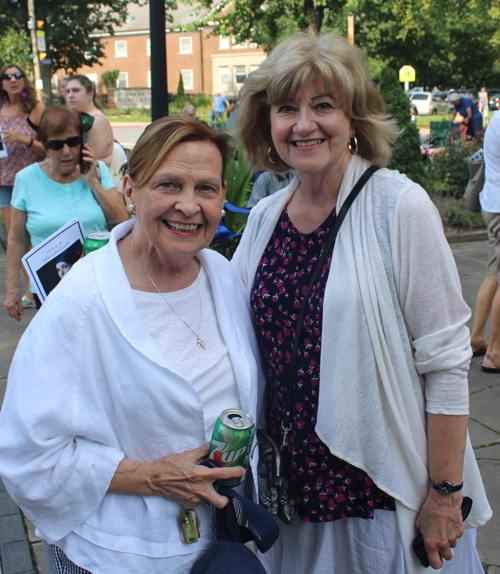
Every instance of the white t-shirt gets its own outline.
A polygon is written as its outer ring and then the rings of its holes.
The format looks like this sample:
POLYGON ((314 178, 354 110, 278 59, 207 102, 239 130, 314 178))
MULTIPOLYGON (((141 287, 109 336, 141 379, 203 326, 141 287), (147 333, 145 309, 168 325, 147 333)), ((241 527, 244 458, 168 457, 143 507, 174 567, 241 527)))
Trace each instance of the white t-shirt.
POLYGON ((200 325, 200 298, 199 289, 201 290, 202 318, 199 336, 205 343, 204 349, 197 346, 197 339, 193 333, 172 310, 160 294, 133 290, 133 295, 139 315, 146 328, 161 351, 183 377, 191 383, 203 402, 207 443, 210 439, 215 421, 221 412, 221 403, 224 408, 242 408, 234 372, 217 318, 212 289, 206 272, 201 268, 199 275, 200 287, 197 280, 187 288, 177 291, 163 294, 165 298, 196 334, 200 325))
POLYGON ((484 139, 485 175, 485 184, 482 191, 479 196, 482 209, 487 212, 492 213, 500 213, 500 111, 494 112, 486 130, 484 139))

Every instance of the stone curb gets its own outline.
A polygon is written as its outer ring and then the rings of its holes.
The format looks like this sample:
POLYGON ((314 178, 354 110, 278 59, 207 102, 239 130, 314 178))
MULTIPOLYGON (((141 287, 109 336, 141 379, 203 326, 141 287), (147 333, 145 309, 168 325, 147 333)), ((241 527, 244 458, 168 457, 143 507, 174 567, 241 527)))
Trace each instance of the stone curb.
POLYGON ((1 564, 0 571, 4 574, 36 574, 36 568, 33 562, 27 534, 25 528, 21 511, 11 499, 6 491, 2 481, 0 479, 0 556, 1 564))

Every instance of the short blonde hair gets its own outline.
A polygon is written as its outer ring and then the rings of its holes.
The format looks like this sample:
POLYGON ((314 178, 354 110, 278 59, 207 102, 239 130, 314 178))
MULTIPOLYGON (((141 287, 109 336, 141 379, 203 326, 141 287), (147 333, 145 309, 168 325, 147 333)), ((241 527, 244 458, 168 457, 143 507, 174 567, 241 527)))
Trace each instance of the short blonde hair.
POLYGON ((222 157, 222 171, 221 178, 224 182, 224 173, 231 147, 229 137, 216 131, 205 122, 194 118, 179 116, 174 117, 165 117, 157 120, 148 126, 140 137, 131 153, 127 163, 122 168, 123 172, 129 174, 135 185, 140 187, 148 182, 170 152, 179 144, 188 141, 206 141, 216 145, 222 157))
POLYGON ((386 166, 391 157, 391 143, 400 135, 396 122, 387 115, 385 104, 370 76, 367 58, 361 49, 351 44, 339 34, 331 33, 319 36, 311 32, 295 34, 282 42, 274 49, 260 67, 248 76, 241 90, 236 131, 237 138, 242 144, 247 160, 258 170, 281 172, 289 167, 274 152, 271 157, 275 164, 268 158, 268 149, 273 147, 270 118, 270 107, 294 96, 305 87, 313 74, 317 73, 321 75, 326 90, 335 96, 348 117, 355 121, 355 126, 359 155, 377 166, 386 166))

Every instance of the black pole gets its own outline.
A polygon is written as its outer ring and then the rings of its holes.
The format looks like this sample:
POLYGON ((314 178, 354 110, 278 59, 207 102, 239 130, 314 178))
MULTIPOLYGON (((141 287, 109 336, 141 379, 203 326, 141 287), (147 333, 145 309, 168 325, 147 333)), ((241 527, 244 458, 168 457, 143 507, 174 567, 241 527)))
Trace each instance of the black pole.
POLYGON ((151 73, 152 121, 168 115, 168 96, 167 73, 166 48, 165 5, 165 0, 150 0, 150 36, 151 58, 151 73))

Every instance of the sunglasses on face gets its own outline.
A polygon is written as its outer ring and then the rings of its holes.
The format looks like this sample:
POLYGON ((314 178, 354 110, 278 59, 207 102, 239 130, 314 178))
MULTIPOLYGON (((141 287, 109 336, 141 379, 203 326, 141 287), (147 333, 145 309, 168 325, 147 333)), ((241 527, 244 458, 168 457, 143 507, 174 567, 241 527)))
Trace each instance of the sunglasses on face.
POLYGON ((19 80, 20 79, 26 76, 21 72, 16 72, 14 73, 6 73, 2 76, 2 80, 6 80, 9 81, 14 78, 19 80))
POLYGON ((62 140, 58 140, 56 139, 48 141, 46 143, 47 148, 54 151, 58 151, 62 149, 66 143, 70 148, 79 146, 82 140, 80 136, 75 136, 62 140))

